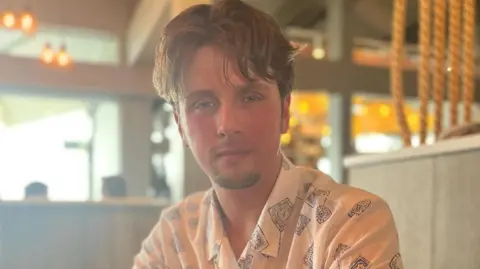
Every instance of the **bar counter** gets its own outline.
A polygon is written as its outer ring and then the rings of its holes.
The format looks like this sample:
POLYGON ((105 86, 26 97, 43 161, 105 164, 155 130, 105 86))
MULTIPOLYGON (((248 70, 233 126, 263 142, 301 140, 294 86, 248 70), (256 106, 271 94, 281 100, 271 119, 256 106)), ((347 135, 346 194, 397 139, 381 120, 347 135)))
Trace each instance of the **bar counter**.
POLYGON ((0 202, 0 268, 5 269, 97 269, 131 269, 134 255, 139 251, 142 240, 146 237, 157 221, 161 211, 168 204, 163 202, 139 199, 127 199, 98 202, 43 202, 39 201, 31 202, 0 202))
POLYGON ((394 152, 381 154, 352 156, 345 159, 344 163, 348 171, 349 184, 366 190, 378 195, 388 202, 393 213, 398 228, 402 254, 406 268, 421 269, 445 269, 450 268, 477 269, 480 263, 480 139, 480 135, 473 135, 437 142, 436 144, 404 149, 394 152))

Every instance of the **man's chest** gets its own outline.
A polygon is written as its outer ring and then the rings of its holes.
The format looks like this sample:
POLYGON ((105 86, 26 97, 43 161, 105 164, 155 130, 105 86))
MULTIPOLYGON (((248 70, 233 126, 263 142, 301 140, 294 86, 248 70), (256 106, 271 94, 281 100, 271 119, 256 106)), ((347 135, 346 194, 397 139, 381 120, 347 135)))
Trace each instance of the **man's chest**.
MULTIPOLYGON (((221 245, 219 245, 217 251, 211 259, 204 250, 209 246, 205 245, 190 245, 183 253, 171 253, 177 256, 180 264, 185 268, 216 269, 225 269, 238 268, 242 269, 281 268, 291 269, 306 268, 315 268, 320 266, 319 261, 323 260, 322 253, 314 250, 318 249, 313 238, 305 239, 295 236, 289 248, 287 256, 271 256, 254 249, 253 242, 249 242, 243 251, 239 259, 237 259, 228 238, 224 238, 221 245), (282 268, 277 266, 282 264, 282 268)), ((171 266, 170 268, 176 268, 171 266)))
POLYGON ((215 231, 215 225, 202 227, 201 221, 199 231, 205 229, 202 233, 198 232, 183 243, 182 251, 170 254, 177 255, 180 262, 184 268, 190 268, 185 266, 193 266, 192 268, 228 268, 316 268, 319 261, 323 260, 321 249, 325 249, 325 244, 318 241, 319 223, 324 224, 329 219, 328 212, 312 210, 306 203, 295 217, 282 219, 286 223, 280 231, 276 225, 268 228, 257 226, 248 241, 232 239, 237 237, 215 231), (285 242, 289 233, 291 233, 290 242, 285 242), (273 267, 279 264, 282 267, 273 267))

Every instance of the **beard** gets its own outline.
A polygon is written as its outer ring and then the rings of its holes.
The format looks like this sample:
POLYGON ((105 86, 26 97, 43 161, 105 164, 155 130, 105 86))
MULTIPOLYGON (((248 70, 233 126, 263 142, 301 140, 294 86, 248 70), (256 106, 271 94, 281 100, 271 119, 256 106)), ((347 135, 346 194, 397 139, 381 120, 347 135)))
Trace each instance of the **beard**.
POLYGON ((227 189, 233 190, 242 189, 248 188, 253 186, 258 182, 259 182, 261 177, 260 173, 247 173, 238 177, 221 175, 218 174, 212 177, 212 181, 216 184, 222 188, 227 189))

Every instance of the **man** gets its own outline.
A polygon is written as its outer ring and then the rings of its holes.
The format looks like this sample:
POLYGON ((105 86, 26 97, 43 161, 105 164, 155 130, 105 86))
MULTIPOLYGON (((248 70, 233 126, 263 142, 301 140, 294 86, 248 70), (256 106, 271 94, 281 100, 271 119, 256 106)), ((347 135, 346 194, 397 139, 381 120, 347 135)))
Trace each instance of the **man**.
POLYGON ((196 5, 182 12, 166 26, 158 51, 154 79, 157 90, 173 104, 175 118, 186 146, 190 147, 198 163, 212 181, 212 188, 206 192, 192 195, 162 213, 160 220, 143 244, 141 252, 135 258, 134 269, 219 268, 223 269, 242 268, 324 268, 328 269, 347 268, 403 268, 399 252, 398 239, 393 218, 387 204, 376 196, 361 190, 336 183, 323 173, 305 168, 294 167, 280 152, 280 136, 288 130, 290 97, 292 89, 294 49, 271 17, 237 0, 228 0, 209 5, 196 5))

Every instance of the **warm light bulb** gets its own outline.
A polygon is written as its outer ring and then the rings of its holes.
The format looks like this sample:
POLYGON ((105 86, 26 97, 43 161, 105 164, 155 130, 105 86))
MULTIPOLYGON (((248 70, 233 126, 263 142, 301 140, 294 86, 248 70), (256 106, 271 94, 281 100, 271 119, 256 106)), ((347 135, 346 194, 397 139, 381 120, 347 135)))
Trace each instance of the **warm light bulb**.
POLYGON ((32 32, 32 31, 34 27, 34 18, 32 14, 28 12, 26 12, 22 14, 20 18, 20 26, 23 31, 28 32, 32 32))
POLYGON ((390 107, 386 105, 381 105, 379 109, 380 115, 385 118, 389 116, 391 111, 390 107))
POLYGON ((50 44, 46 44, 41 54, 41 60, 46 63, 49 64, 51 64, 55 58, 55 53, 52 48, 50 44))
POLYGON ((299 105, 299 112, 302 114, 307 114, 309 111, 309 103, 306 101, 302 101, 299 105))
POLYGON ((292 138, 290 133, 286 133, 282 135, 281 138, 281 144, 284 145, 288 145, 291 141, 292 138))
POLYGON ((68 66, 71 62, 70 55, 67 53, 66 48, 67 47, 63 46, 62 47, 57 55, 57 59, 58 65, 63 67, 68 66))
POLYGON ((312 53, 313 58, 316 59, 323 59, 325 56, 325 50, 321 48, 315 48, 312 53))
POLYGON ((16 21, 15 15, 12 12, 8 11, 6 12, 4 12, 2 18, 2 24, 7 28, 11 28, 15 27, 16 21))

